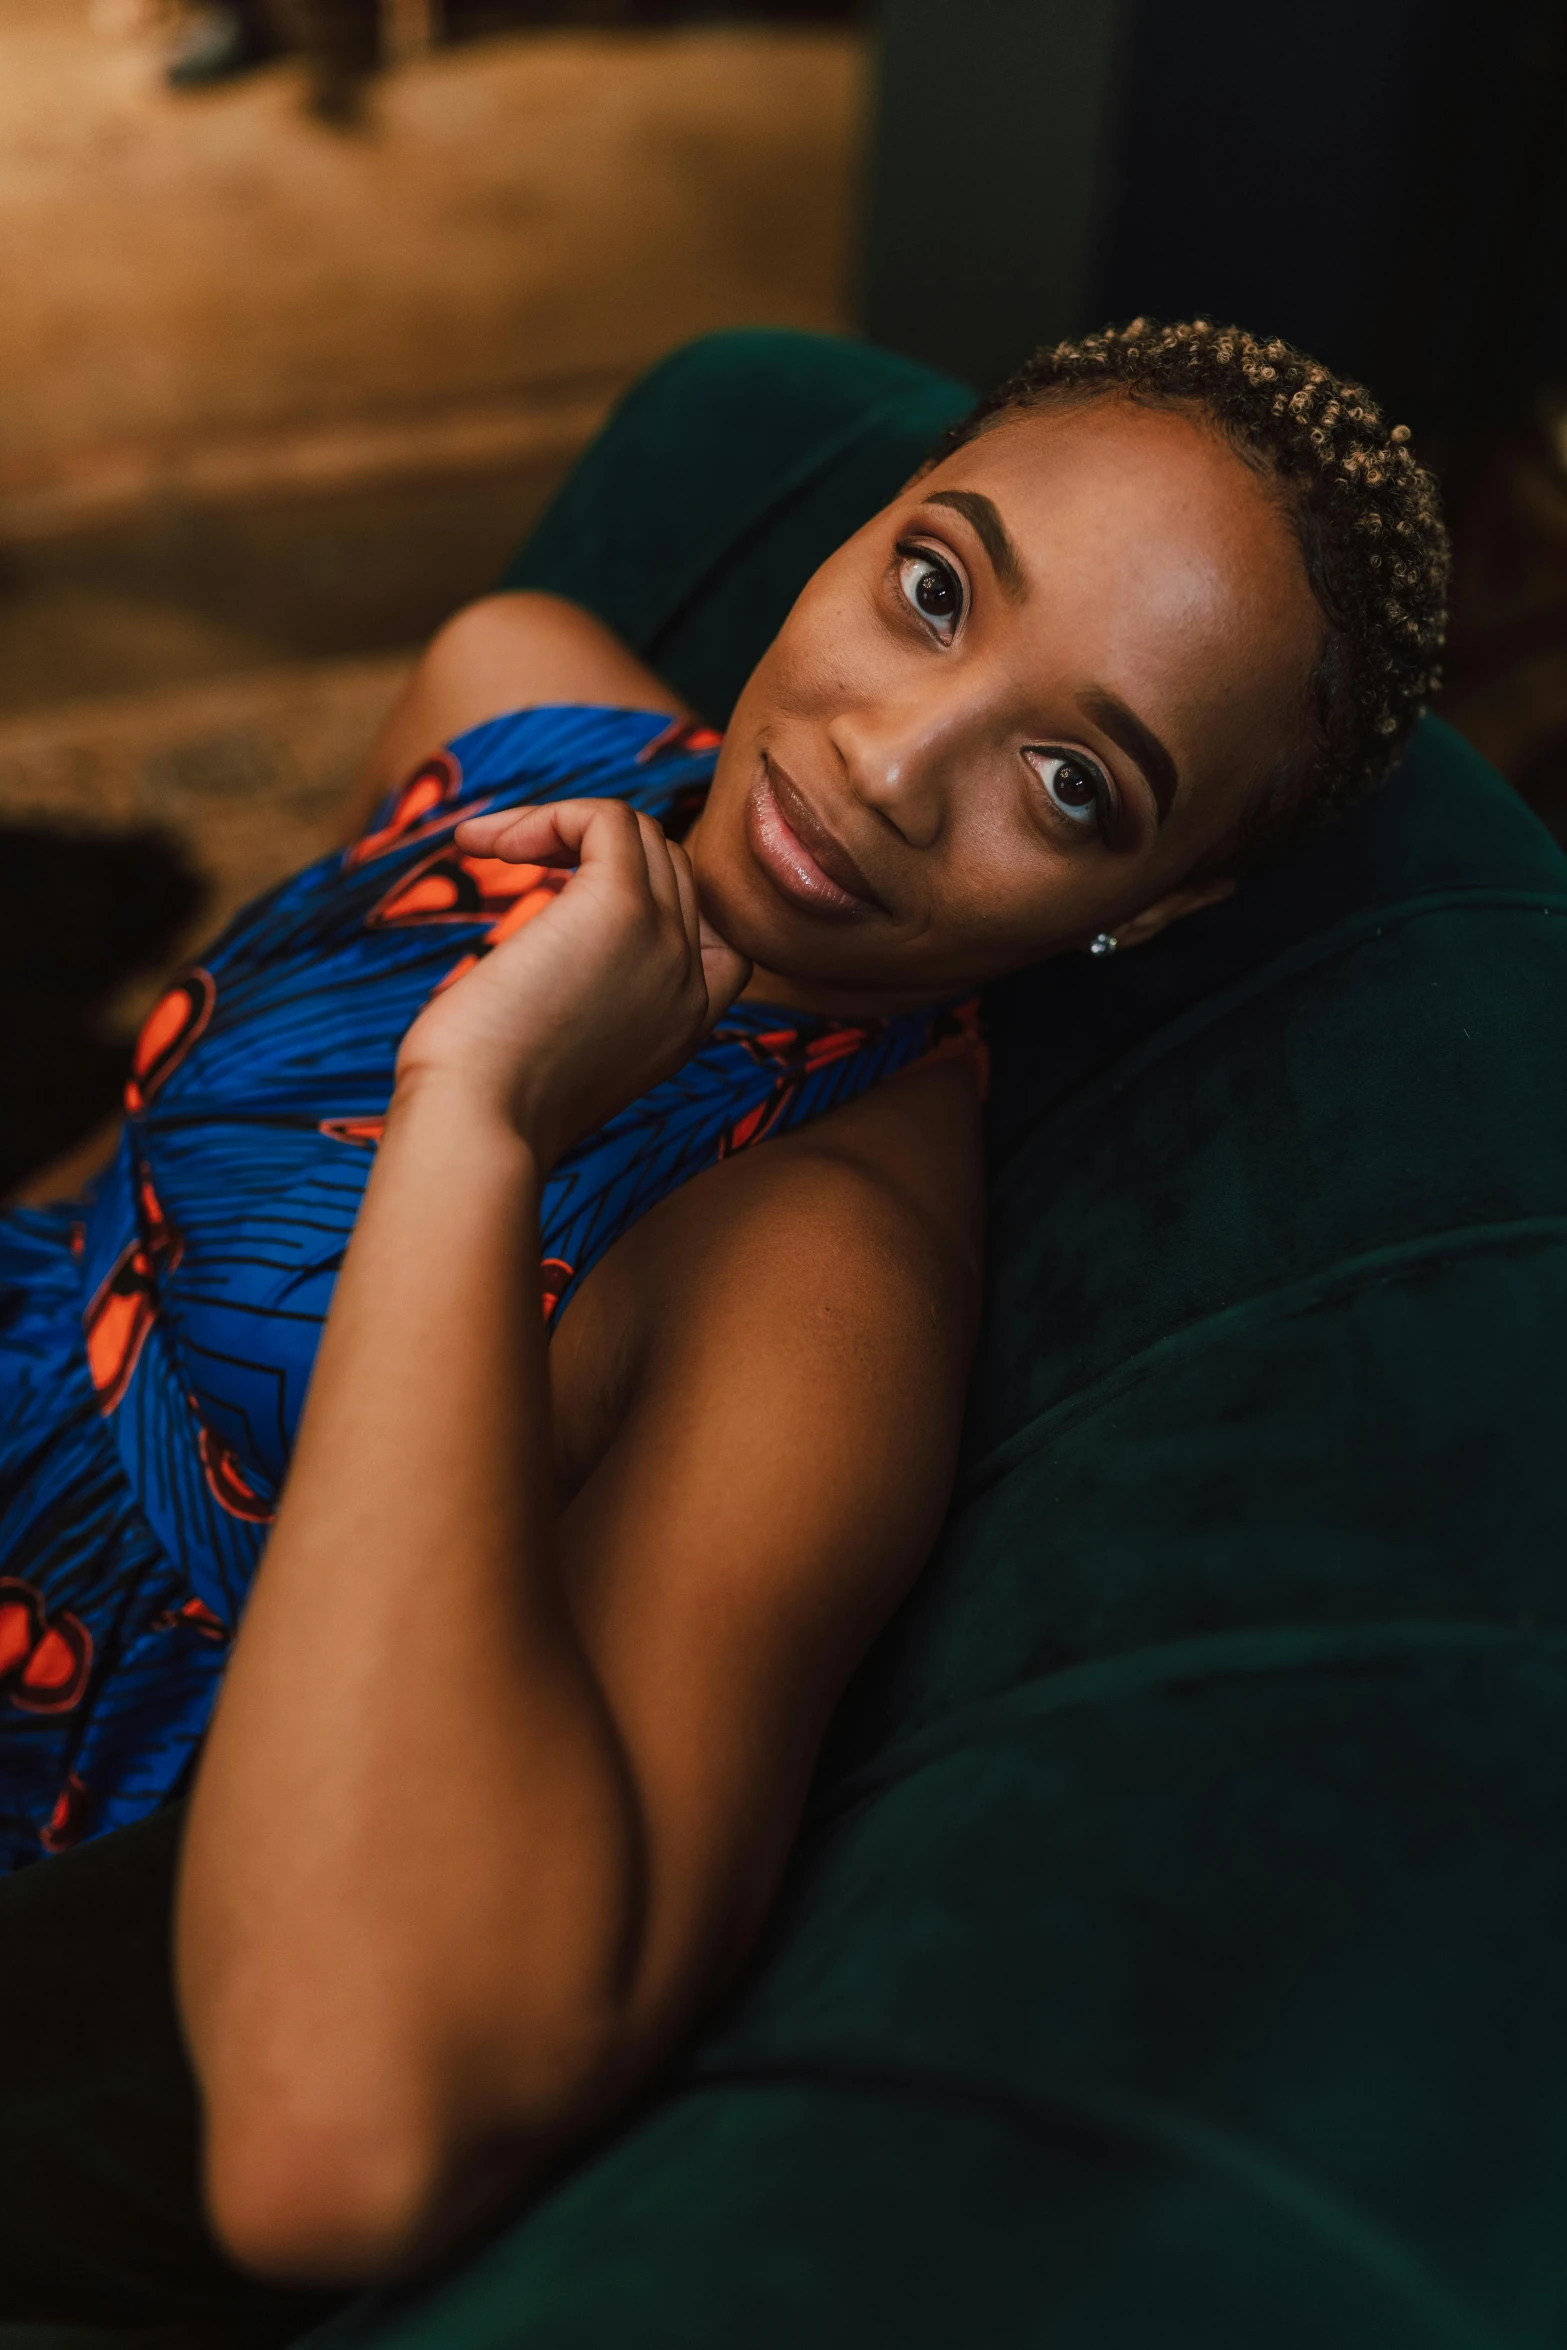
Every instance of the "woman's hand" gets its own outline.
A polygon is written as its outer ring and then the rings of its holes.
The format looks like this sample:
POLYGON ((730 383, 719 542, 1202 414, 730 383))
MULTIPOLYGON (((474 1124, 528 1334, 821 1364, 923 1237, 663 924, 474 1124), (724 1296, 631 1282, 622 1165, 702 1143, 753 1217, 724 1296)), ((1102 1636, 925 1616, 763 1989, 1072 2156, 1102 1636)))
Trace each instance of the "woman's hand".
POLYGON ((545 1169, 576 1139, 611 1116, 681 1064, 744 986, 751 967, 701 920, 690 862, 653 819, 612 800, 574 800, 471 818, 456 827, 456 843, 465 853, 547 868, 577 867, 556 898, 428 1005, 405 1036, 397 1064, 398 1091, 456 1083, 470 1102, 499 1111, 519 1131, 545 1169))

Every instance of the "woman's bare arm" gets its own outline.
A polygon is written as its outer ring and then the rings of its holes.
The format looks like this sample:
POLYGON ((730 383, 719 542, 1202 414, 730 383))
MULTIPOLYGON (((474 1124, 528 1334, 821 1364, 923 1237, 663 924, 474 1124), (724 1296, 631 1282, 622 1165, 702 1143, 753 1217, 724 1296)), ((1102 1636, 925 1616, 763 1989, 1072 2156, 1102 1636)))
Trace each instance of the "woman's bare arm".
POLYGON ((542 960, 526 993, 546 1006, 517 1094, 482 1083, 512 945, 543 949, 581 891, 580 875, 549 912, 442 1000, 469 1032, 401 1086, 330 1318, 280 1519, 240 1636, 193 1800, 177 1928, 182 2005, 206 2104, 208 2189, 219 2232, 242 2261, 276 2275, 360 2278, 414 2255, 494 2180, 523 2178, 644 2073, 754 1932, 778 1879, 823 1724, 844 1679, 929 1547, 950 1477, 973 1299, 953 1230, 961 1175, 922 1195, 855 1148, 770 1146, 746 1170, 656 1335, 610 1449, 562 1519, 554 1511, 538 1270, 538 1186, 560 1136, 600 1105, 559 1106, 584 1056, 546 1041, 574 1019, 600 1035, 613 1005, 616 1051, 649 1059, 648 1039, 625 1038, 631 968, 645 997, 645 942, 572 985, 553 1012, 542 960))
POLYGON ((543 703, 576 703, 690 715, 679 699, 595 616, 562 598, 534 592, 507 592, 486 597, 459 610, 435 635, 376 738, 353 791, 345 818, 345 840, 363 832, 379 802, 438 748, 468 728, 494 717, 543 703))

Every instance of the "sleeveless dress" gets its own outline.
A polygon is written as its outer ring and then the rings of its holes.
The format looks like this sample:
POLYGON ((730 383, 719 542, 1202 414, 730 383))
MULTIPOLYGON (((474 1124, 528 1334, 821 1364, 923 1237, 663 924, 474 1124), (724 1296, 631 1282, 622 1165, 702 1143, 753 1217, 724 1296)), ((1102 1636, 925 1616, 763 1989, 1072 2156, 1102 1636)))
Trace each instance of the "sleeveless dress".
MULTIPOLYGON (((549 903, 565 875, 461 854, 450 837, 460 815, 570 796, 619 797, 678 830, 703 804, 719 739, 709 731, 622 709, 543 708, 492 721, 458 738, 384 803, 368 835, 258 899, 156 1005, 136 1046, 119 1156, 81 1203, 0 1213, 0 1869, 14 1868, 145 1815, 178 1791, 195 1755, 273 1516, 334 1284, 373 1162, 401 1038, 426 999, 549 903)), ((566 1154, 544 1187, 542 1307, 554 1325, 593 1264, 641 1215, 707 1165, 804 1123, 922 1057, 977 1044, 972 1004, 850 1025, 737 1002, 687 1064, 566 1154)))

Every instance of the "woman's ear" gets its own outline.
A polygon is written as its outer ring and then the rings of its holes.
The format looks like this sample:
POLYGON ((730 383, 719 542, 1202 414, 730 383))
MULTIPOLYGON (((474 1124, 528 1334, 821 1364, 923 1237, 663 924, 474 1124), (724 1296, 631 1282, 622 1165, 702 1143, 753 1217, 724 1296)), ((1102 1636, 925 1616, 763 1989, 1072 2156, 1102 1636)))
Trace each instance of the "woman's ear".
POLYGON ((1114 934, 1118 948, 1124 949, 1143 944, 1157 935, 1172 922, 1211 904, 1220 902, 1233 894, 1236 884, 1234 876, 1221 876, 1200 883, 1184 885, 1170 892, 1117 926, 1114 934))

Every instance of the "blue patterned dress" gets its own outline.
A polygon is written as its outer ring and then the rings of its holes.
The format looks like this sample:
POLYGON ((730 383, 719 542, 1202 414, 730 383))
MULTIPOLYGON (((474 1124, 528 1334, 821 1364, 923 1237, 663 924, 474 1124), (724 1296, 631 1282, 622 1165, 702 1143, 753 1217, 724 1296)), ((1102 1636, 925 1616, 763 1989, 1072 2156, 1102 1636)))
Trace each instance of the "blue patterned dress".
MULTIPOLYGON (((386 802, 368 835, 257 900, 155 1006, 137 1045, 119 1156, 82 1203, 0 1214, 0 1868, 13 1868, 145 1815, 177 1791, 194 1757, 277 1504, 324 1319, 371 1166, 403 1033, 431 994, 549 903, 563 875, 459 853, 451 837, 460 815, 570 796, 618 797, 676 827, 702 805, 718 738, 646 713, 554 707, 501 718, 464 734, 386 802)), ((542 1204, 543 1308, 553 1323, 613 1240, 689 1177, 734 1151, 796 1127, 923 1056, 973 1042, 970 1006, 850 1026, 737 1003, 683 1067, 566 1154, 547 1183, 542 1204)))

